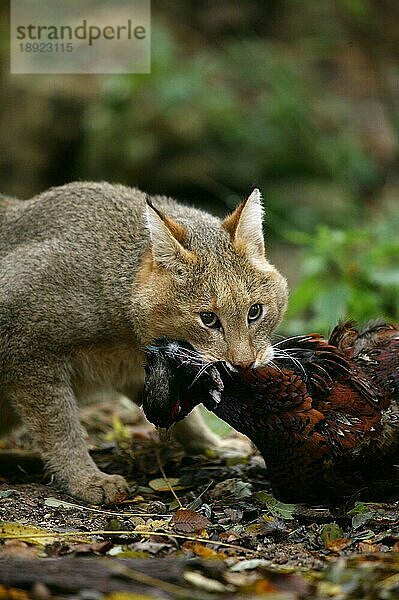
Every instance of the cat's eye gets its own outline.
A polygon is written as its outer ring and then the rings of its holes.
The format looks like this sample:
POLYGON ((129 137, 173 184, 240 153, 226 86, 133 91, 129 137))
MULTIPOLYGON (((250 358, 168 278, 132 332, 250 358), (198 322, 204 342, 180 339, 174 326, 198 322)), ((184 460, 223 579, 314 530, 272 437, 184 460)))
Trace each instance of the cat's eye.
POLYGON ((258 303, 256 303, 251 306, 248 312, 248 322, 252 322, 257 320, 258 319, 259 319, 262 314, 262 305, 258 303))
POLYGON ((221 326, 220 320, 214 312, 200 312, 200 317, 204 325, 210 328, 220 328, 221 326))

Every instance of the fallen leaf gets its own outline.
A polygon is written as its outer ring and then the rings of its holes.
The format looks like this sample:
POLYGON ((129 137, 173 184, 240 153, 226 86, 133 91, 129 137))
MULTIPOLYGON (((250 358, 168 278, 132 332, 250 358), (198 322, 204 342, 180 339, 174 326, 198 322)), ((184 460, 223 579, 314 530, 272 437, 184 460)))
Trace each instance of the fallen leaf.
POLYGON ((353 543, 353 540, 349 538, 339 538, 337 539, 329 542, 327 548, 328 549, 334 552, 339 552, 348 547, 353 543))
POLYGON ((154 514, 164 515, 168 512, 166 504, 164 502, 157 500, 156 500, 149 503, 146 508, 146 512, 154 514))
POLYGON ((324 525, 320 533, 320 536, 324 544, 324 548, 334 551, 338 551, 350 545, 353 541, 344 537, 343 529, 335 523, 330 523, 325 525, 324 525))
POLYGON ((235 572, 227 571, 223 577, 226 582, 238 587, 242 592, 242 588, 246 588, 255 582, 261 579, 261 575, 256 572, 258 571, 251 570, 247 570, 249 571, 235 572))
POLYGON ((204 529, 210 525, 210 521, 203 515, 191 509, 179 509, 172 518, 170 523, 176 531, 187 533, 192 533, 200 531, 204 529))
POLYGON ((129 522, 130 522, 135 526, 145 525, 146 522, 145 521, 142 517, 131 517, 129 518, 129 522))
POLYGON ((224 509, 225 514, 232 523, 237 523, 241 521, 243 517, 243 511, 238 509, 234 509, 229 507, 224 509))
POLYGON ((252 494, 252 484, 235 478, 231 478, 216 484, 211 493, 212 497, 217 499, 220 498, 231 497, 239 499, 251 496, 252 494))
POLYGON ((11 539, 5 541, 4 545, 0 547, 0 559, 13 557, 20 558, 26 558, 30 559, 38 557, 38 549, 28 545, 27 543, 21 540, 17 539, 11 539))
POLYGON ((224 542, 233 543, 241 538, 238 532, 234 531, 225 531, 220 533, 219 534, 219 538, 224 542))
POLYGON ((104 554, 108 552, 112 548, 113 544, 111 541, 99 541, 101 542, 96 542, 84 544, 70 544, 70 552, 80 554, 104 554))
POLYGON ((7 539, 11 539, 16 538, 24 542, 44 547, 45 546, 52 543, 57 536, 57 535, 50 531, 34 526, 24 525, 14 522, 2 521, 0 524, 0 538, 7 539), (36 535, 44 536, 42 537, 33 537, 36 535))
POLYGON ((194 553, 194 554, 203 558, 213 558, 224 559, 228 557, 224 552, 219 552, 203 544, 197 542, 189 541, 185 541, 182 547, 183 549, 194 553))
POLYGON ((356 502, 355 505, 347 514, 352 516, 352 528, 357 529, 375 517, 375 511, 370 508, 367 504, 360 502, 356 502))
POLYGON ((163 550, 171 547, 171 545, 166 542, 156 542, 149 540, 144 540, 146 541, 137 542, 129 545, 129 548, 137 552, 143 552, 155 555, 163 550))
POLYGON ((290 520, 294 519, 294 514, 297 510, 297 506, 294 504, 288 504, 278 501, 273 495, 268 493, 264 491, 260 491, 255 494, 255 498, 263 504, 264 504, 269 513, 276 517, 286 520, 290 520))
POLYGON ((179 478, 171 478, 163 479, 165 478, 158 478, 151 480, 148 484, 151 489, 158 492, 170 492, 172 487, 174 491, 178 491, 184 489, 184 486, 179 485, 179 478))
POLYGON ((376 553, 381 552, 381 550, 382 544, 370 544, 366 542, 359 542, 358 545, 358 549, 360 552, 367 553, 376 553))
POLYGON ((111 592, 105 596, 106 600, 154 600, 154 595, 148 595, 143 593, 139 593, 120 591, 115 592, 111 592))
MULTIPOLYGON (((267 595, 272 594, 277 591, 275 587, 268 579, 261 579, 248 586, 245 590, 246 593, 251 593, 252 592, 258 595, 267 595)), ((278 594, 277 597, 278 599, 278 594)))
POLYGON ((58 508, 63 508, 67 510, 73 510, 77 508, 79 509, 83 507, 81 507, 65 501, 58 500, 57 498, 52 497, 49 497, 45 498, 44 504, 49 507, 58 508))
POLYGON ((112 518, 107 521, 106 528, 107 530, 116 531, 120 531, 124 529, 125 529, 123 522, 116 518, 112 518))
POLYGON ((210 592, 225 592, 235 590, 229 585, 225 585, 218 581, 213 579, 211 579, 196 571, 188 571, 184 573, 183 577, 187 582, 196 587, 210 592))
POLYGON ((252 570, 257 568, 261 566, 269 566, 271 562, 264 559, 251 559, 245 560, 240 561, 231 567, 230 570, 232 572, 239 572, 247 570, 252 570))
POLYGON ((31 597, 26 591, 19 589, 1 585, 0 583, 0 600, 29 600, 31 597))
POLYGON ((139 524, 134 528, 134 532, 137 533, 141 533, 152 532, 158 529, 164 529, 168 527, 169 525, 169 520, 159 520, 161 519, 153 520, 149 519, 145 524, 139 524))

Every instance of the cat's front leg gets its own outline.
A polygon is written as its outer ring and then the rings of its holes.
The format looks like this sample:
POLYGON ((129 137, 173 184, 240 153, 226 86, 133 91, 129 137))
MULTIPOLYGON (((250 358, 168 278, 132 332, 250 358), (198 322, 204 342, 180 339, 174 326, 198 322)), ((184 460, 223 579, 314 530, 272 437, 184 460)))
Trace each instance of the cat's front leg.
POLYGON ((77 403, 68 376, 66 365, 49 361, 45 363, 29 361, 26 365, 20 365, 18 371, 24 377, 17 377, 20 382, 9 387, 8 396, 16 407, 28 429, 31 433, 45 463, 57 482, 69 494, 82 501, 95 504, 106 504, 126 497, 128 489, 125 479, 118 475, 110 475, 102 472, 96 465, 89 454, 84 438, 84 430, 80 423, 77 403))

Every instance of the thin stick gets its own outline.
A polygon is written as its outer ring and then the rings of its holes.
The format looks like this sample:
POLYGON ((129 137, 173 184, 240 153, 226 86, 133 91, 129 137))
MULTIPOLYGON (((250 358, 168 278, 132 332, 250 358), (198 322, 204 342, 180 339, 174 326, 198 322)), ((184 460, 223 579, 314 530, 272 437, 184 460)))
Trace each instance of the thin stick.
MULTIPOLYGON (((206 487, 200 494, 193 502, 195 502, 199 500, 208 490, 214 482, 215 481, 211 480, 206 487)), ((193 504, 192 502, 191 504, 193 504)))
POLYGON ((165 517, 169 517, 173 516, 170 514, 148 513, 144 512, 135 513, 131 512, 118 512, 110 511, 89 507, 83 506, 68 502, 64 501, 58 501, 60 502, 59 506, 54 506, 48 505, 49 508, 63 508, 61 507, 69 508, 69 507, 83 511, 85 510, 102 514, 110 515, 114 516, 131 517, 165 517))
POLYGON ((163 478, 165 482, 169 488, 172 494, 178 503, 181 509, 185 508, 184 507, 181 502, 172 486, 171 485, 168 478, 167 478, 160 459, 159 451, 157 447, 155 447, 155 452, 159 468, 163 478))

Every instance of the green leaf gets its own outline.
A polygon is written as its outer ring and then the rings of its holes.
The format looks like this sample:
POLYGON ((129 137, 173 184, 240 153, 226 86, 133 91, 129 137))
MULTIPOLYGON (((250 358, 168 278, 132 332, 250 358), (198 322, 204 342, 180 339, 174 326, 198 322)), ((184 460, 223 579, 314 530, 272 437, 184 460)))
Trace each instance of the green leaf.
POLYGON ((353 529, 357 529, 375 517, 375 511, 370 508, 366 503, 356 502, 354 507, 347 513, 352 516, 352 525, 353 529))
POLYGON ((297 510, 297 505, 293 504, 289 504, 283 503, 279 501, 272 495, 264 491, 259 491, 254 495, 257 500, 264 504, 267 511, 272 515, 279 518, 286 520, 290 520, 294 519, 294 514, 297 510))
POLYGON ((320 535, 323 542, 325 548, 330 548, 332 542, 336 540, 344 538, 344 534, 342 528, 335 523, 330 523, 323 526, 320 535))

